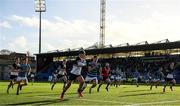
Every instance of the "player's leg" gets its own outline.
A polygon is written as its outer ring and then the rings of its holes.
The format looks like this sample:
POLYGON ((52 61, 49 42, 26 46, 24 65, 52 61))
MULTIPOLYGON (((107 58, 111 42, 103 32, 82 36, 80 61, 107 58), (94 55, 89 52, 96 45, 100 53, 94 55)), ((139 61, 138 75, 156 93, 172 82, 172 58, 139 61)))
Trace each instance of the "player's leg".
POLYGON ((56 83, 56 81, 54 82, 53 83, 51 87, 51 89, 52 91, 56 83))
POLYGON ((73 74, 70 73, 69 78, 67 82, 65 87, 64 87, 60 97, 61 102, 64 98, 64 95, 67 90, 68 90, 71 85, 71 84, 73 81, 74 80, 78 77, 77 76, 73 74))
POLYGON ((102 85, 104 81, 102 79, 99 83, 99 85, 97 89, 97 92, 99 92, 102 85))
POLYGON ((90 94, 92 92, 92 88, 96 87, 96 86, 98 82, 97 78, 95 79, 93 79, 92 82, 92 86, 90 87, 89 92, 90 94))
POLYGON ((114 83, 114 86, 117 87, 118 83, 117 79, 111 80, 111 83, 114 83))
POLYGON ((165 92, 167 84, 168 84, 167 79, 164 83, 163 92, 165 92))
POLYGON ((155 84, 156 88, 158 88, 156 87, 160 84, 160 80, 158 79, 155 84))
POLYGON ((21 91, 23 86, 27 86, 28 82, 27 76, 26 78, 25 76, 22 80, 23 84, 20 84, 20 89, 21 91))
POLYGON ((67 84, 67 76, 63 76, 63 81, 64 85, 63 83, 63 90, 67 84))
POLYGON ((16 95, 20 95, 19 94, 21 83, 22 80, 18 80, 20 81, 17 81, 18 86, 17 87, 16 95))
POLYGON ((35 80, 35 78, 33 77, 31 77, 31 85, 33 85, 35 80))
POLYGON ((84 80, 84 79, 81 75, 76 78, 77 79, 79 83, 79 87, 77 91, 79 95, 79 97, 83 97, 82 90, 83 85, 85 81, 84 80))
POLYGON ((8 94, 9 92, 10 87, 14 84, 13 83, 11 78, 9 85, 8 83, 7 92, 8 94))
POLYGON ((50 79, 50 84, 51 86, 54 82, 54 78, 50 79))
POLYGON ((53 79, 52 82, 51 90, 53 90, 54 87, 57 81, 57 79, 53 79))
POLYGON ((57 82, 60 78, 60 76, 58 75, 54 78, 51 88, 52 91, 57 82))
POLYGON ((86 76, 85 81, 84 85, 83 83, 82 91, 84 91, 86 88, 88 83, 92 81, 91 80, 89 76, 86 76))
POLYGON ((170 88, 172 92, 173 91, 173 87, 176 83, 175 79, 173 79, 170 84, 170 88))
POLYGON ((107 93, 109 90, 109 88, 108 88, 111 82, 109 78, 107 78, 106 81, 107 85, 106 86, 107 93))
POLYGON ((17 77, 18 76, 12 75, 10 77, 10 82, 7 89, 7 93, 9 93, 9 91, 10 87, 14 88, 13 87, 16 81, 17 77))
POLYGON ((136 83, 136 78, 132 78, 131 83, 131 85, 135 85, 133 84, 136 83))
POLYGON ((84 91, 86 89, 88 82, 86 80, 85 83, 83 85, 81 90, 84 91))
POLYGON ((12 89, 13 89, 15 81, 16 81, 16 77, 14 77, 11 81, 11 85, 12 89))
POLYGON ((136 86, 139 87, 139 78, 137 78, 136 81, 136 86))
POLYGON ((120 86, 121 82, 121 79, 119 77, 116 81, 116 87, 120 86))
POLYGON ((71 86, 72 80, 68 80, 67 83, 68 84, 64 87, 60 97, 60 100, 63 100, 64 99, 64 95, 65 93, 69 88, 71 86))
POLYGON ((118 77, 116 81, 116 85, 118 85, 116 87, 120 86, 122 81, 122 78, 120 77, 118 77))
POLYGON ((154 84, 154 80, 153 79, 150 83, 150 89, 151 91, 154 84))

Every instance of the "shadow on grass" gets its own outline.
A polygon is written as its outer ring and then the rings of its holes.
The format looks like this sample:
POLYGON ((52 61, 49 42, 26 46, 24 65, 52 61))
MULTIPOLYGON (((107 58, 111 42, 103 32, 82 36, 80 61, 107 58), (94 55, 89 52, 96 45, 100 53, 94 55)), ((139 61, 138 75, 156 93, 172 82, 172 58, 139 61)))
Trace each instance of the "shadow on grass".
MULTIPOLYGON (((59 93, 50 93, 48 94, 44 94, 36 95, 37 96, 59 96, 61 94, 59 93)), ((65 93, 65 95, 70 95, 77 94, 78 96, 78 93, 74 92, 70 92, 72 93, 65 93)), ((84 94, 88 93, 89 92, 84 92, 84 94)), ((32 95, 31 96, 28 96, 31 97, 32 96, 32 98, 34 95, 32 95)))
POLYGON ((123 91, 126 92, 136 92, 147 91, 151 91, 149 90, 134 90, 132 91, 123 91))
POLYGON ((31 97, 40 96, 44 97, 42 96, 51 96, 49 97, 53 96, 57 96, 58 98, 59 94, 41 94, 39 95, 29 95, 26 97, 31 97))
POLYGON ((68 99, 63 99, 65 100, 61 101, 58 99, 53 99, 51 100, 47 100, 39 101, 25 102, 20 103, 8 104, 9 105, 48 105, 57 103, 61 103, 62 102, 62 103, 70 100, 68 99))
POLYGON ((157 92, 159 93, 145 93, 135 94, 123 95, 117 97, 124 97, 137 96, 150 95, 163 94, 162 92, 157 92))
MULTIPOLYGON (((25 92, 27 91, 21 92, 21 90, 19 94, 21 95, 22 94, 33 94, 31 93, 37 94, 41 94, 46 92, 37 92, 29 91, 25 92)), ((10 92, 9 94, 5 92, 5 93, 2 94, 4 95, 9 95, 14 94, 12 95, 16 94, 16 91, 12 91, 14 92, 10 92)))

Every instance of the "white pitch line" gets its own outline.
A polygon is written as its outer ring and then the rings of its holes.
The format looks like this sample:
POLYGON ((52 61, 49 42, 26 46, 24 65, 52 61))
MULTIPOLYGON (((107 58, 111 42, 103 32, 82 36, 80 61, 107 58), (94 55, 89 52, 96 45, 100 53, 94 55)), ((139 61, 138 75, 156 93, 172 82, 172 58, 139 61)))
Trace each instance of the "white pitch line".
MULTIPOLYGON (((76 100, 83 101, 92 102, 107 103, 111 103, 123 105, 128 106, 134 106, 149 105, 158 104, 173 103, 180 102, 180 100, 165 101, 155 102, 141 103, 136 103, 122 102, 111 101, 107 101, 103 100, 105 101, 101 100, 97 100, 89 99, 77 98, 79 99, 74 99, 76 100)), ((58 97, 56 97, 42 96, 37 96, 35 97, 47 98, 51 99, 49 98, 54 99, 58 97)))
MULTIPOLYGON (((77 98, 79 99, 74 99, 77 100, 82 101, 93 102, 97 102, 104 103, 108 103, 121 104, 128 104, 132 105, 134 103, 121 102, 112 101, 108 101, 96 100, 89 99, 77 98)), ((58 97, 54 97, 44 96, 36 96, 34 97, 38 97, 50 99, 56 99, 58 97)))
POLYGON ((128 106, 134 106, 147 105, 151 105, 155 104, 155 105, 159 104, 172 103, 180 102, 180 100, 173 100, 171 101, 165 101, 155 102, 141 103, 137 103, 130 105, 125 105, 128 106))
POLYGON ((109 103, 122 104, 122 105, 125 104, 132 104, 134 103, 121 102, 111 101, 107 101, 103 100, 105 101, 101 100, 96 100, 88 99, 84 99, 80 98, 82 99, 75 99, 77 100, 91 102, 96 102, 105 103, 109 103))

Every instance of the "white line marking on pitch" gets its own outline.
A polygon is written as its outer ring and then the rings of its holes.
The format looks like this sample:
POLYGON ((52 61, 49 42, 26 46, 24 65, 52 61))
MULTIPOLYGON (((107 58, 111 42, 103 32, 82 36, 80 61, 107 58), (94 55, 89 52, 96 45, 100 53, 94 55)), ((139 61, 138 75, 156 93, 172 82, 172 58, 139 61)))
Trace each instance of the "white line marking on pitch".
MULTIPOLYGON (((148 105, 158 104, 173 103, 180 102, 180 100, 165 101, 155 102, 141 103, 136 103, 122 102, 110 101, 96 100, 89 99, 77 98, 79 99, 75 99, 81 101, 93 102, 108 103, 121 104, 127 106, 133 106, 148 105)), ((47 98, 51 99, 49 98, 54 99, 58 97, 56 97, 42 96, 37 96, 35 97, 47 98)))
POLYGON ((88 99, 84 99, 80 98, 81 99, 75 99, 77 100, 91 102, 96 102, 105 103, 109 103, 122 104, 134 104, 132 103, 122 102, 110 101, 97 100, 88 99))
POLYGON ((180 101, 180 100, 174 100, 170 101, 165 101, 155 102, 141 103, 135 103, 131 105, 125 105, 128 106, 136 106, 143 105, 147 105, 160 104, 171 103, 175 103, 180 101))
MULTIPOLYGON (((130 104, 130 105, 134 103, 121 102, 112 101, 108 101, 96 100, 89 99, 77 98, 79 99, 74 99, 77 100, 82 101, 93 102, 97 102, 104 103, 108 103, 121 104, 130 104)), ((54 97, 44 96, 35 96, 38 97, 50 99, 54 99, 58 97, 54 97)))

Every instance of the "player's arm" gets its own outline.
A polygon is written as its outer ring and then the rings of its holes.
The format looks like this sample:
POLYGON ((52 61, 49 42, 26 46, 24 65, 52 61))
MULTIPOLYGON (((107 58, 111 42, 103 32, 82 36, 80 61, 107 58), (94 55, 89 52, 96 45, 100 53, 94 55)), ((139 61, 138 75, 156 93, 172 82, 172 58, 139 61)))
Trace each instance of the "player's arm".
POLYGON ((77 67, 81 67, 86 66, 86 62, 84 61, 78 61, 77 66, 77 67))
POLYGON ((86 66, 86 62, 77 61, 76 65, 75 63, 74 65, 78 67, 81 67, 86 66))
POLYGON ((30 63, 29 62, 29 58, 30 54, 28 51, 26 54, 26 64, 30 63))
POLYGON ((10 72, 16 72, 16 66, 15 62, 12 66, 13 70, 10 72))
POLYGON ((86 62, 87 61, 80 59, 78 56, 74 62, 74 66, 79 67, 81 67, 86 66, 86 62))
POLYGON ((90 66, 88 66, 88 71, 91 71, 92 69, 92 67, 90 66))
POLYGON ((67 72, 65 70, 64 75, 67 75, 67 72))
POLYGON ((99 75, 101 79, 102 77, 102 67, 100 67, 99 71, 99 75))
POLYGON ((97 64, 96 66, 88 66, 88 71, 91 71, 97 68, 98 68, 97 64))
POLYGON ((68 75, 67 74, 66 68, 63 68, 62 70, 64 73, 64 75, 68 75))
POLYGON ((163 72, 160 72, 161 75, 164 79, 165 76, 163 72))
POLYGON ((95 69, 95 67, 89 66, 88 67, 88 71, 91 71, 95 69))
POLYGON ((111 75, 112 70, 110 68, 108 73, 110 77, 111 75))
POLYGON ((53 74, 53 78, 54 77, 57 75, 53 72, 52 76, 53 74))
POLYGON ((30 75, 31 71, 31 67, 29 63, 29 58, 30 54, 29 51, 27 51, 26 56, 26 64, 28 64, 28 75, 30 75))
POLYGON ((28 74, 29 76, 32 70, 30 64, 28 64, 28 74))

